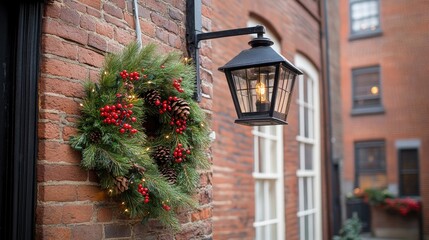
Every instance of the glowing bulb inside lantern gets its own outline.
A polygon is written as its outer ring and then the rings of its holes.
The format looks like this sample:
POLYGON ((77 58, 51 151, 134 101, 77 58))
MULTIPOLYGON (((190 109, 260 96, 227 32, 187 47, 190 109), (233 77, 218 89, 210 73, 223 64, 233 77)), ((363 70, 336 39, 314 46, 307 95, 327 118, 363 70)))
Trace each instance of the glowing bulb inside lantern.
POLYGON ((266 97, 267 99, 266 94, 266 87, 264 83, 260 82, 258 83, 257 83, 255 87, 256 87, 257 100, 260 102, 266 102, 266 97))
POLYGON ((269 74, 268 72, 266 73, 260 73, 259 77, 259 81, 257 82, 255 86, 256 98, 256 109, 258 112, 262 112, 269 111, 270 109, 270 103, 268 99, 268 94, 269 92, 267 87, 269 74))

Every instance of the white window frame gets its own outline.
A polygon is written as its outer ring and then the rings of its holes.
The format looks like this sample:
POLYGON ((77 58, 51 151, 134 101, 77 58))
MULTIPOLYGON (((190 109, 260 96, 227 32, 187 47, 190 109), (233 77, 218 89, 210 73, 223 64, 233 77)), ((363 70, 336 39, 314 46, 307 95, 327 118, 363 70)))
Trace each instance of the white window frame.
MULTIPOLYGON (((283 140, 283 126, 279 125, 278 126, 262 127, 254 127, 252 133, 254 136, 254 171, 252 175, 255 182, 255 220, 253 224, 255 231, 255 240, 285 240, 285 224, 284 191, 284 160, 283 153, 284 149, 283 140), (262 235, 258 230, 258 228, 276 224, 276 234, 277 238, 273 238, 270 231, 265 231, 262 235), (266 141, 270 142, 263 151, 263 158, 272 160, 270 161, 261 161, 259 150, 259 141, 266 141), (269 189, 270 182, 275 184, 275 191, 270 192, 269 189), (268 214, 274 210, 277 217, 273 218, 268 214), (275 205, 261 203, 272 202, 274 195, 275 205), (263 185, 263 191, 258 191, 258 185, 263 185), (262 172, 259 168, 262 164, 266 171, 262 172), (270 144, 274 144, 275 152, 270 148, 270 144), (257 221, 261 218, 265 220, 257 221)), ((267 26, 265 36, 271 39, 275 43, 271 46, 276 52, 281 53, 280 41, 267 26)), ((263 23, 251 17, 248 21, 247 26, 265 25, 263 23)))
POLYGON ((298 211, 297 213, 299 225, 300 239, 305 240, 305 235, 300 235, 308 230, 310 240, 322 240, 321 202, 321 156, 320 125, 320 111, 319 88, 319 82, 318 71, 308 59, 302 55, 296 53, 295 60, 295 65, 307 75, 307 80, 312 82, 307 89, 308 98, 312 98, 312 105, 304 102, 302 98, 304 90, 302 82, 305 79, 301 75, 299 79, 297 102, 299 109, 299 133, 296 138, 300 151, 299 162, 298 169, 296 173, 298 180, 298 211), (308 170, 301 167, 305 165, 305 159, 303 155, 305 144, 311 144, 313 147, 312 151, 313 161, 313 170, 308 170), (314 117, 309 119, 309 136, 305 138, 304 129, 304 111, 307 107, 314 117), (307 199, 304 199, 304 192, 302 191, 304 187, 304 182, 306 178, 314 180, 312 181, 313 192, 310 186, 307 189, 307 199), (305 216, 314 215, 314 224, 305 225, 305 216), (307 202, 307 209, 302 208, 307 202))
POLYGON ((285 239, 284 188, 284 175, 283 171, 284 167, 283 158, 283 126, 277 125, 279 126, 261 127, 255 127, 252 132, 254 136, 254 171, 252 175, 255 181, 255 220, 253 224, 255 231, 255 240, 270 240, 274 239, 281 240, 285 239), (259 232, 258 227, 264 227, 276 224, 277 238, 273 238, 270 231, 259 232), (263 159, 270 159, 270 161, 263 161, 258 157, 261 156, 259 144, 260 141, 270 142, 270 144, 264 144, 268 149, 263 149, 263 159), (275 192, 269 192, 270 183, 275 183, 275 192), (267 203, 272 201, 273 196, 275 196, 275 205, 267 204, 267 203), (260 184, 264 187, 262 191, 258 191, 258 184, 260 184), (270 216, 270 214, 274 210, 276 213, 276 217, 270 216), (275 151, 274 153, 270 147, 274 144, 275 151), (260 166, 263 166, 264 170, 260 169, 260 166), (274 131, 274 134, 269 133, 274 131), (262 218, 263 220, 257 221, 262 218))

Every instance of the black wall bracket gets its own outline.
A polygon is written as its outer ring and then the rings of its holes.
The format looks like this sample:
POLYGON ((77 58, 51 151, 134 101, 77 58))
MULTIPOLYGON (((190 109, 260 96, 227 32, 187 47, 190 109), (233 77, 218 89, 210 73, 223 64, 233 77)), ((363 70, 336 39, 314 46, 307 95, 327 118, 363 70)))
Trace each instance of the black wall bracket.
POLYGON ((202 33, 202 28, 201 0, 187 0, 186 5, 187 10, 186 35, 187 44, 188 56, 193 59, 196 69, 196 88, 195 92, 194 97, 199 103, 202 97, 201 88, 201 82, 199 68, 200 64, 199 55, 199 41, 205 40, 235 36, 253 34, 258 34, 258 37, 262 37, 265 32, 265 28, 262 26, 257 26, 244 28, 202 33))

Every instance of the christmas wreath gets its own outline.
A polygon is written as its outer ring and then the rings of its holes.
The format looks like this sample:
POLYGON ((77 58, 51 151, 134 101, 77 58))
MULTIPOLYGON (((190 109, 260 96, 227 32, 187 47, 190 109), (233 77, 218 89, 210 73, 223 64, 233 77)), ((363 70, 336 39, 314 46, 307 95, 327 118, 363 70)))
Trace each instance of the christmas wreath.
POLYGON ((103 68, 100 73, 99 83, 89 82, 85 84, 85 96, 82 103, 81 117, 78 122, 78 134, 70 140, 71 147, 82 152, 81 166, 88 170, 94 170, 99 177, 101 188, 105 189, 112 198, 116 199, 122 212, 141 219, 157 218, 165 225, 173 228, 178 227, 177 210, 196 206, 193 195, 199 182, 199 169, 210 168, 206 153, 209 142, 209 130, 207 126, 205 113, 192 98, 193 94, 195 75, 193 67, 181 59, 180 53, 158 54, 154 43, 141 48, 134 43, 128 46, 119 54, 111 54, 106 56, 103 68))

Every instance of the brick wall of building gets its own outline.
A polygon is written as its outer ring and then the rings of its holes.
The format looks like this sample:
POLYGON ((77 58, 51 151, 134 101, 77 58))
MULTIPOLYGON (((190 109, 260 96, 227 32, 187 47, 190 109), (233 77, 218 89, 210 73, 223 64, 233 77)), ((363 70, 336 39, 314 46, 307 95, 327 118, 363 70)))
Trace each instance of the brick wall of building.
MULTIPOLYGON (((45 5, 43 22, 42 39, 41 72, 39 83, 39 137, 37 173, 37 239, 142 239, 211 239, 212 229, 211 171, 201 172, 201 183, 196 197, 201 204, 196 212, 184 212, 181 217, 182 229, 176 236, 162 228, 155 220, 143 225, 137 220, 131 220, 124 216, 115 208, 115 204, 99 187, 94 173, 82 170, 79 166, 81 156, 68 145, 69 138, 76 133, 75 123, 79 115, 79 103, 84 94, 82 84, 85 80, 97 81, 99 70, 103 62, 103 57, 106 53, 119 51, 125 44, 135 40, 134 19, 131 0, 54 0, 45 5)), ((146 0, 138 2, 143 43, 154 42, 158 44, 161 52, 180 50, 186 53, 185 32, 185 0, 146 0)), ((211 116, 211 83, 205 83, 211 79, 210 53, 209 48, 203 54, 205 96, 202 105, 211 116)), ((211 30, 210 1, 203 1, 204 29, 211 30)))
MULTIPOLYGON (((216 139, 213 145, 213 190, 214 210, 213 214, 214 228, 214 239, 253 239, 255 235, 253 225, 255 213, 254 201, 253 160, 253 137, 251 133, 252 128, 235 124, 236 115, 224 74, 214 70, 213 75, 213 129, 216 133, 216 139)), ((241 1, 228 1, 214 0, 212 4, 212 15, 213 31, 245 27, 250 16, 263 22, 278 34, 281 40, 282 55, 293 62, 294 55, 298 52, 308 57, 319 69, 321 68, 320 27, 318 20, 297 0, 279 1, 253 1, 249 0, 241 1)), ((298 122, 297 107, 294 100, 288 117, 289 125, 284 127, 284 169, 286 238, 291 240, 298 239, 299 232, 297 218, 298 194, 296 172, 298 165, 298 151, 296 139, 298 132, 298 122)), ((213 70, 223 65, 242 50, 249 48, 247 42, 252 38, 248 36, 241 36, 228 38, 212 40, 208 44, 212 46, 213 58, 213 70)), ((292 99, 296 99, 296 94, 292 99)))
POLYGON ((396 140, 413 139, 418 139, 422 142, 419 150, 420 168, 420 193, 423 204, 424 224, 424 233, 427 239, 429 235, 429 176, 427 172, 429 165, 428 159, 429 155, 429 106, 427 97, 427 91, 429 84, 427 80, 428 70, 427 57, 429 53, 429 4, 423 1, 392 0, 394 1, 380 1, 381 36, 354 40, 349 40, 349 6, 347 1, 340 1, 341 17, 341 69, 344 130, 344 183, 350 188, 346 189, 351 192, 355 173, 354 164, 354 142, 367 140, 384 139, 386 144, 386 158, 388 183, 394 186, 398 184, 398 154, 395 145, 396 140), (365 67, 379 64, 381 73, 381 89, 383 106, 386 111, 382 114, 357 116, 351 116, 352 104, 351 69, 358 67, 365 67))

